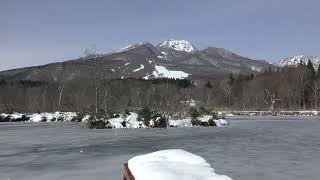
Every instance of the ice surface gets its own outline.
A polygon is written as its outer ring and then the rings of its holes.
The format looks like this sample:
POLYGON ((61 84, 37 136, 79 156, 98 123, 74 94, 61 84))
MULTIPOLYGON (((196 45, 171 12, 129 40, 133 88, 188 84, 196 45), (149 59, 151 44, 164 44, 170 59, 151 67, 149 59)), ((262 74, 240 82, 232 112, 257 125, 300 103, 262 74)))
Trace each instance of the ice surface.
POLYGON ((320 125, 318 117, 269 117, 239 117, 235 116, 227 118, 231 121, 229 128, 179 128, 157 129, 123 129, 91 130, 83 127, 84 123, 67 122, 39 123, 0 123, 0 179, 7 180, 58 180, 105 180, 122 179, 123 171, 123 163, 127 162, 132 157, 164 149, 183 149, 203 157, 208 163, 212 165, 217 173, 227 175, 237 180, 319 180, 320 154, 319 138, 320 134, 320 125))

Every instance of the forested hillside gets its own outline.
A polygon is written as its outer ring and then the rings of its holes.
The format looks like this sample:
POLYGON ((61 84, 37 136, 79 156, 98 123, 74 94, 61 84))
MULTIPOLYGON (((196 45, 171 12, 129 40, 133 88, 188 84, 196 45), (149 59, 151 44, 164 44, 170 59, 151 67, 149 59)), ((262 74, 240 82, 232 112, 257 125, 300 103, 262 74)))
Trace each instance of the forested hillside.
POLYGON ((90 80, 76 80, 65 82, 26 81, 4 80, 0 82, 0 110, 3 112, 10 112, 14 111, 25 112, 80 111, 104 112, 121 111, 128 109, 135 109, 147 106, 162 111, 171 113, 178 112, 185 112, 193 105, 212 110, 290 110, 317 109, 319 97, 320 83, 320 79, 319 70, 315 71, 310 60, 305 66, 302 62, 296 67, 283 67, 276 70, 270 69, 257 75, 230 74, 221 80, 209 81, 204 84, 198 84, 186 79, 168 79, 164 78, 147 80, 133 78, 105 79, 103 77, 97 77, 94 81, 90 80))

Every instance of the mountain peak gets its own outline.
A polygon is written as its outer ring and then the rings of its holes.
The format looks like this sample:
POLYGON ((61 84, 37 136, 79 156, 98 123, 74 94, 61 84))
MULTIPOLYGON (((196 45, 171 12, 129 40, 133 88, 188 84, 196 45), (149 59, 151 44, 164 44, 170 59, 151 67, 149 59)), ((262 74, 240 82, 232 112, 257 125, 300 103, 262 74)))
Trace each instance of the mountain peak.
POLYGON ((305 64, 307 64, 309 60, 313 63, 314 67, 317 67, 320 63, 320 57, 313 56, 309 56, 302 54, 298 54, 300 55, 293 56, 295 57, 285 58, 279 61, 278 65, 281 67, 288 66, 296 66, 301 62, 305 64))
POLYGON ((173 49, 177 51, 181 51, 189 53, 195 51, 196 49, 190 42, 185 40, 180 40, 171 39, 163 41, 157 46, 159 47, 163 47, 173 49))

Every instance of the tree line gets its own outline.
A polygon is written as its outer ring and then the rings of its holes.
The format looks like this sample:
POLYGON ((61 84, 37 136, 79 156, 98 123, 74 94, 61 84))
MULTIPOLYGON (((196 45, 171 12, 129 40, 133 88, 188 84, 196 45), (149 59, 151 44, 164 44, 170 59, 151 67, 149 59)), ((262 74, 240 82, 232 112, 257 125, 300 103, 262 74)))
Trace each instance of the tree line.
POLYGON ((107 73, 97 73, 94 81, 90 80, 74 80, 66 82, 15 81, 0 81, 0 112, 10 112, 14 111, 23 112, 41 112, 68 111, 104 113, 118 111, 122 111, 126 109, 136 109, 147 107, 168 113, 181 113, 188 112, 190 107, 194 105, 211 110, 269 110, 273 111, 280 110, 295 110, 318 109, 319 103, 320 79, 319 69, 315 70, 310 60, 306 65, 301 62, 297 67, 287 67, 279 68, 275 70, 269 69, 262 73, 256 75, 230 74, 223 79, 196 84, 192 81, 187 79, 182 80, 165 78, 145 80, 143 79, 125 78, 109 79, 107 73))

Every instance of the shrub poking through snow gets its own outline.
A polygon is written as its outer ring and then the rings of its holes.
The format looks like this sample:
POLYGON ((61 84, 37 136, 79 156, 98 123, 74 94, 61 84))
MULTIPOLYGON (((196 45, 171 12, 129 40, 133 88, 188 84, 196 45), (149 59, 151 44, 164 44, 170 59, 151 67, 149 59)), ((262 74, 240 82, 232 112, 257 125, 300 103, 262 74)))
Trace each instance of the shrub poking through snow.
POLYGON ((201 121, 197 118, 201 115, 200 114, 196 108, 192 107, 191 106, 189 113, 191 117, 191 122, 192 126, 199 126, 201 125, 201 121))
POLYGON ((108 124, 110 123, 103 121, 105 120, 99 119, 98 119, 94 116, 90 116, 88 120, 87 121, 88 128, 93 129, 105 129, 109 127, 108 124))
POLYGON ((4 116, 0 115, 0 122, 9 122, 11 120, 7 118, 9 116, 4 116))
POLYGON ((14 118, 10 120, 13 122, 23 122, 28 121, 31 119, 25 115, 22 115, 22 116, 15 119, 14 118))
POLYGON ((153 128, 164 128, 168 127, 168 122, 167 118, 163 115, 157 112, 156 112, 152 114, 153 128))
POLYGON ((47 122, 47 119, 44 115, 41 119, 41 122, 47 122))
POLYGON ((125 120, 121 122, 121 124, 123 127, 124 128, 128 127, 127 126, 127 122, 125 120))
POLYGON ((107 124, 109 123, 107 123, 102 120, 95 120, 93 121, 89 121, 88 126, 90 129, 105 129, 107 128, 107 124))
POLYGON ((71 121, 74 122, 81 122, 85 115, 85 113, 77 113, 77 115, 72 118, 71 121))
POLYGON ((208 125, 211 126, 217 126, 217 125, 213 118, 212 118, 208 120, 208 125))
POLYGON ((197 119, 191 119, 191 122, 192 126, 201 126, 201 121, 200 121, 197 119))
POLYGON ((57 121, 62 122, 64 121, 64 118, 61 116, 57 118, 57 121))
POLYGON ((211 112, 210 114, 212 117, 212 119, 219 119, 218 114, 215 112, 211 112))
POLYGON ((144 121, 142 122, 146 125, 145 126, 149 127, 150 123, 150 121, 152 118, 152 114, 151 110, 147 107, 144 108, 140 110, 139 109, 138 115, 138 119, 136 120, 140 121, 144 121))

